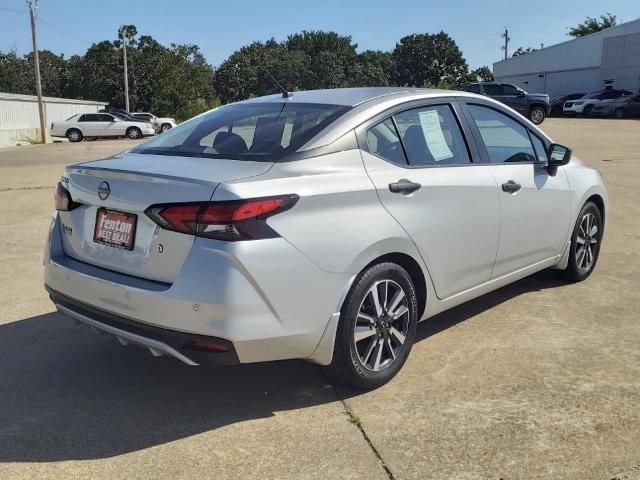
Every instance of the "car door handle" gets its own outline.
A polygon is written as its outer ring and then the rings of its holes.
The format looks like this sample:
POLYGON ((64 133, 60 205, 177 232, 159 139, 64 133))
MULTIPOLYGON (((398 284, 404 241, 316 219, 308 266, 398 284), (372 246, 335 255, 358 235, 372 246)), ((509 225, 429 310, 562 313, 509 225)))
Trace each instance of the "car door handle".
POLYGON ((393 193, 411 193, 421 188, 421 184, 410 181, 406 179, 402 179, 397 182, 388 184, 389 190, 393 193))
POLYGON ((514 193, 520 190, 521 189, 521 185, 511 180, 507 182, 502 184, 502 190, 507 193, 514 193))

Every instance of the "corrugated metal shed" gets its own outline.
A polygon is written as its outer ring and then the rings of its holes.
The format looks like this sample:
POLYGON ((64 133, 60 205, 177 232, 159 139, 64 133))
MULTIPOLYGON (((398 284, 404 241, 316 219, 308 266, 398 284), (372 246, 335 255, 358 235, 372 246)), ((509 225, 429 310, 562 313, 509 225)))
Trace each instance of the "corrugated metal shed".
POLYGON ((603 88, 606 82, 617 88, 625 88, 637 93, 640 86, 640 19, 615 26, 580 38, 574 39, 518 56, 494 63, 493 68, 494 77, 499 81, 516 84, 531 92, 543 92, 551 95, 595 91, 603 88))
MULTIPOLYGON (((37 100, 36 96, 0 92, 0 146, 16 145, 18 143, 26 143, 37 142, 39 136, 39 120, 37 100)), ((106 106, 106 102, 59 98, 53 97, 44 97, 46 126, 50 125, 52 121, 64 120, 78 113, 94 113, 106 106)))

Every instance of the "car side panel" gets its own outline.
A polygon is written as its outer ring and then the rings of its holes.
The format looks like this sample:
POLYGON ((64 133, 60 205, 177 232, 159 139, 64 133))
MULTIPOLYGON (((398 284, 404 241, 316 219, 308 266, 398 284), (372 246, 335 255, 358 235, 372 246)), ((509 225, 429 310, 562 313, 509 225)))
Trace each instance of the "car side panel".
POLYGON ((284 194, 297 194, 301 198, 292 210, 268 219, 268 224, 324 271, 357 273, 375 257, 389 252, 387 245, 394 245, 398 248, 416 250, 405 231, 383 207, 363 166, 359 150, 354 149, 345 151, 293 162, 276 163, 268 173, 254 179, 246 179, 222 184, 215 192, 213 200, 226 200, 284 194))

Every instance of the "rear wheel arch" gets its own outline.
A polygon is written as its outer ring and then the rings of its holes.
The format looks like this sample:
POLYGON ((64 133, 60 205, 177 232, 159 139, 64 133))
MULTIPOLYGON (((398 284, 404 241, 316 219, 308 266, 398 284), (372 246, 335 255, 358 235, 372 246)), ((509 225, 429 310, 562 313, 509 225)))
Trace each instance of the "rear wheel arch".
POLYGON ((407 271, 414 285, 418 302, 418 320, 421 318, 426 308, 427 290, 426 278, 419 263, 412 257, 406 253, 394 252, 377 257, 366 265, 359 274, 376 264, 387 262, 396 263, 407 271))

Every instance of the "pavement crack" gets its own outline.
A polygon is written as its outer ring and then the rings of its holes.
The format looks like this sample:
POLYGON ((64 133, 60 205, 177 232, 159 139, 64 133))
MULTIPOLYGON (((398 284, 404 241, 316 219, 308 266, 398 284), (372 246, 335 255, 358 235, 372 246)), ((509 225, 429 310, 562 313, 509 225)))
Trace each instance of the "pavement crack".
POLYGON ((336 395, 340 401, 350 422, 353 423, 360 432, 365 441, 378 460, 381 466, 384 470, 389 480, 395 480, 395 477, 375 446, 364 429, 362 422, 360 418, 346 401, 340 394, 337 389, 332 383, 332 387, 336 395))

